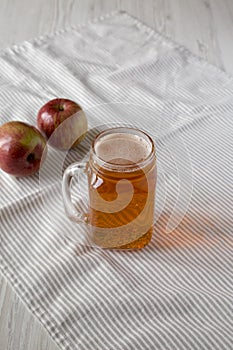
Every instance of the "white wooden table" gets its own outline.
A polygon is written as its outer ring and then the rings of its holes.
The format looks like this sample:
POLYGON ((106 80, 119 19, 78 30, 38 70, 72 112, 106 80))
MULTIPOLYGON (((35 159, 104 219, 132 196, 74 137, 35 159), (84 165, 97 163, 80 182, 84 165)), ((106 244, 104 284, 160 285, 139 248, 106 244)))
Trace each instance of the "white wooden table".
MULTIPOLYGON (((119 9, 127 11, 157 30, 184 45, 198 55, 228 72, 233 74, 233 42, 232 38, 233 28, 233 0, 227 0, 64 0, 0 0, 0 49, 45 33, 50 33, 60 28, 85 22, 89 19, 119 9)), ((0 350, 55 350, 57 347, 36 319, 30 313, 15 294, 5 278, 0 275, 0 350)))

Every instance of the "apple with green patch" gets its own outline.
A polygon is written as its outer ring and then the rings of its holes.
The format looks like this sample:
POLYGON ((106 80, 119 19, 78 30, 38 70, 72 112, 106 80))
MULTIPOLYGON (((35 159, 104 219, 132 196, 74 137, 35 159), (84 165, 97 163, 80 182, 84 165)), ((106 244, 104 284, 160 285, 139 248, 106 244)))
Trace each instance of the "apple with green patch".
POLYGON ((12 175, 21 177, 30 175, 38 171, 40 167, 42 159, 46 154, 46 141, 42 134, 34 127, 26 123, 18 121, 13 121, 2 125, 0 128, 0 168, 5 172, 12 175))
POLYGON ((37 125, 41 132, 49 139, 48 141, 49 145, 62 150, 67 150, 74 147, 78 145, 85 136, 87 129, 87 120, 85 115, 81 107, 75 102, 68 99, 60 98, 56 98, 46 103, 39 111, 37 117, 37 125))

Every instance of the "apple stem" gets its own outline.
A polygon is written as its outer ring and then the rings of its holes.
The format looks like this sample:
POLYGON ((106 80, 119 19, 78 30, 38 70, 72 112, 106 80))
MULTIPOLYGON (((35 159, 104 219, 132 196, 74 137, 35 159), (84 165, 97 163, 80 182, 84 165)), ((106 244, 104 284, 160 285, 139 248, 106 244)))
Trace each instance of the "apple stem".
POLYGON ((27 156, 27 161, 30 163, 34 161, 35 159, 35 155, 31 153, 27 156))

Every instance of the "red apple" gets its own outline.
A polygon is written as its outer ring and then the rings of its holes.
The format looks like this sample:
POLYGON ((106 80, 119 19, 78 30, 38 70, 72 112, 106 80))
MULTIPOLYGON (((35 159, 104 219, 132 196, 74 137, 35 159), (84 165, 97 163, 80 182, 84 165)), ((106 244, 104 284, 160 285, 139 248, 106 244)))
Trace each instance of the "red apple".
POLYGON ((84 138, 87 131, 87 120, 85 115, 80 106, 75 102, 68 99, 58 98, 52 100, 48 102, 39 110, 37 118, 37 124, 42 133, 46 135, 49 140, 49 144, 57 148, 61 149, 66 150, 77 145, 84 138))
POLYGON ((0 168, 4 171, 12 175, 17 176, 27 176, 32 174, 38 171, 42 160, 42 155, 45 156, 46 148, 46 140, 36 128, 25 123, 17 121, 13 121, 5 124, 0 127, 0 168))

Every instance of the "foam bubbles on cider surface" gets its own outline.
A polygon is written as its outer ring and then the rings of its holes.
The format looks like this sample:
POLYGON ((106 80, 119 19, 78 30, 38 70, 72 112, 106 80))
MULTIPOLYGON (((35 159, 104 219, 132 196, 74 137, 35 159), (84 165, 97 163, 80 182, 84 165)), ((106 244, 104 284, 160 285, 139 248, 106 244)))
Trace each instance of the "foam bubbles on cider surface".
POLYGON ((136 135, 121 133, 117 133, 104 136, 99 140, 97 142, 95 146, 95 151, 98 157, 107 162, 114 164, 125 164, 138 163, 146 159, 149 155, 151 151, 152 146, 142 137, 136 135))

